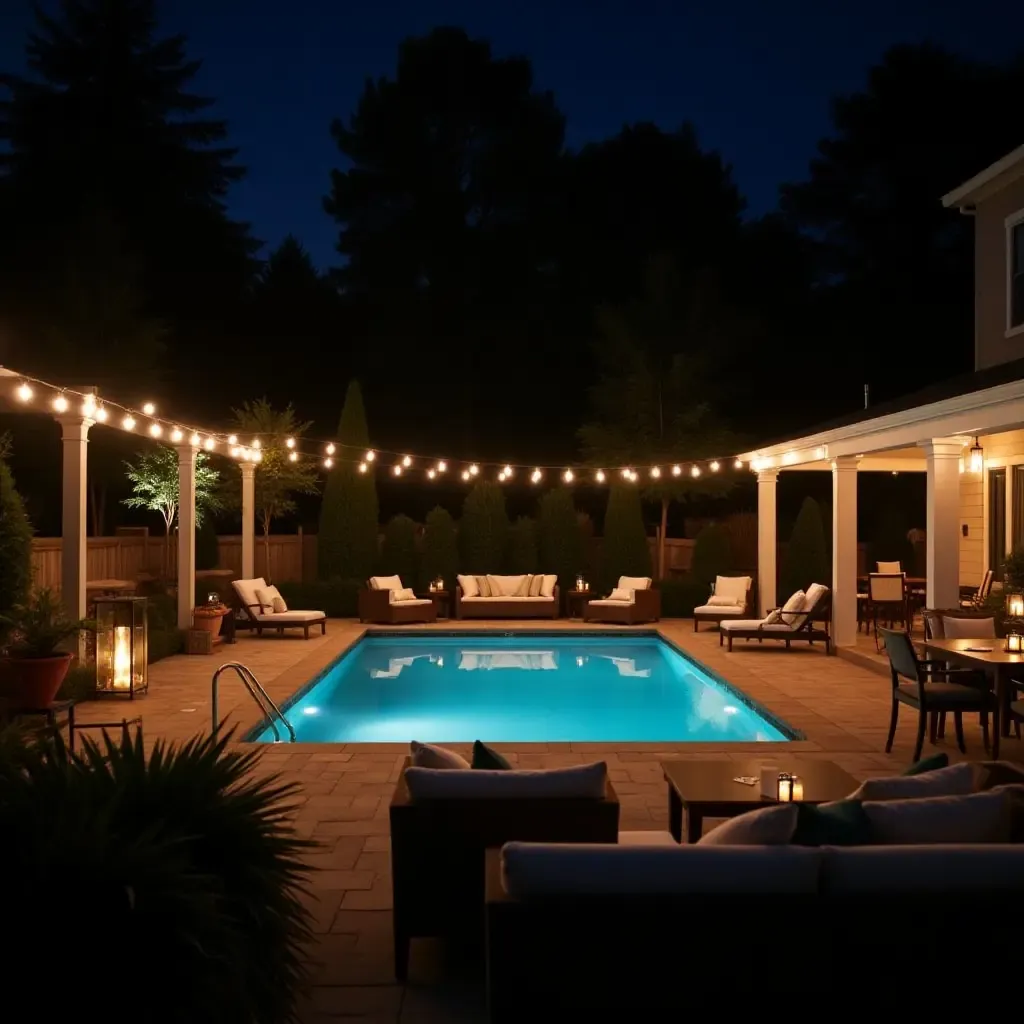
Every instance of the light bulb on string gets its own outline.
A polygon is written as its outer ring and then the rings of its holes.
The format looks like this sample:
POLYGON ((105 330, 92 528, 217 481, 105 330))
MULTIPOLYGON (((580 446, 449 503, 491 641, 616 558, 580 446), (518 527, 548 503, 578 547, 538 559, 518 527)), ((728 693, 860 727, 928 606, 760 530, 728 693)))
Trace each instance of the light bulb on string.
POLYGON ((570 484, 574 479, 574 475, 571 469, 566 469, 563 474, 563 479, 565 483, 570 484))
POLYGON ((436 475, 435 469, 431 468, 427 472, 428 479, 433 480, 436 475))
POLYGON ((597 483, 602 484, 604 483, 606 478, 604 471, 599 469, 595 474, 595 479, 597 483))
POLYGON ((506 465, 503 470, 504 475, 508 478, 512 478, 513 472, 511 465, 506 465))
POLYGON ((252 443, 251 447, 255 449, 261 449, 261 442, 259 438, 255 438, 252 443))
POLYGON ((358 473, 366 473, 368 468, 368 464, 364 461, 359 463, 358 468, 358 473))
POLYGON ((96 402, 95 395, 89 393, 84 396, 82 403, 81 410, 83 415, 90 418, 94 417, 96 406, 96 402))
POLYGON ((408 468, 412 465, 412 460, 409 455, 405 455, 401 460, 401 464, 404 468, 408 468))
POLYGON ((691 476, 694 478, 698 478, 701 474, 701 470, 699 466, 695 465, 691 469, 691 476))
POLYGON ((28 403, 32 398, 34 393, 32 388, 27 381, 22 381, 16 390, 17 398, 24 403, 28 403))
POLYGON ((121 425, 126 431, 131 431, 135 429, 136 422, 129 412, 122 420, 121 425))
POLYGON ((214 437, 207 437, 204 443, 204 448, 208 451, 212 451, 215 447, 216 443, 214 437))
POLYGON ((231 457, 235 458, 239 458, 241 454, 241 448, 235 446, 230 449, 230 453, 231 457))
POLYGON ((238 440, 236 435, 232 434, 227 437, 227 443, 232 446, 237 445, 238 440))
POLYGON ((251 452, 251 460, 258 463, 262 461, 262 452, 257 449, 251 452))
POLYGON ((332 443, 328 443, 325 450, 327 455, 332 457, 336 450, 336 446, 332 443))
POLYGON ((461 475, 463 481, 470 481, 470 473, 468 470, 464 470, 461 475))
POLYGON ((374 461, 376 457, 376 453, 372 450, 368 450, 365 455, 365 461, 369 463, 374 461))
POLYGON ((470 475, 475 476, 479 474, 479 468, 476 464, 472 464, 469 468, 470 475))
POLYGON ((657 479, 661 477, 661 471, 658 466, 654 466, 650 471, 651 478, 657 479))
POLYGON ((143 406, 142 410, 144 414, 148 416, 153 416, 157 410, 153 402, 146 402, 143 406))
POLYGON ((287 449, 294 449, 296 443, 294 438, 290 437, 285 442, 287 449))
POLYGON ((201 444, 201 437, 197 432, 193 432, 190 436, 189 442, 191 446, 195 447, 199 447, 201 444))
POLYGON ((714 473, 718 472, 720 468, 720 463, 716 460, 710 463, 709 467, 711 472, 714 473))
POLYGON ((539 468, 535 468, 530 477, 532 483, 536 484, 540 482, 542 478, 542 473, 539 468))
POLYGON ((673 465, 671 472, 673 476, 677 477, 680 476, 682 471, 680 465, 673 465))
POLYGON ((55 411, 59 413, 66 412, 69 406, 68 400, 63 392, 60 392, 54 399, 52 404, 55 411))
POLYGON ((734 462, 734 469, 738 470, 743 468, 742 460, 736 459, 734 462))
POLYGON ((447 468, 447 464, 445 460, 440 460, 437 464, 437 472, 442 473, 446 472, 447 468))
POLYGON ((94 417, 100 423, 106 422, 108 415, 106 408, 101 404, 96 409, 94 417))
POLYGON ((632 474, 630 468, 622 468, 621 473, 622 477, 627 480, 630 480, 632 474))
POLYGON ((289 461, 294 462, 298 461, 298 453, 292 450, 288 455, 289 461))
POLYGON ((323 463, 325 468, 330 469, 333 465, 333 459, 329 457, 325 458, 323 463))
POLYGON ((160 437, 162 433, 162 429, 159 423, 154 422, 150 425, 149 430, 150 435, 154 437, 160 437))
POLYGON ((183 438, 183 433, 181 429, 176 426, 172 431, 170 437, 173 442, 180 442, 183 438))
POLYGON ((392 468, 393 475, 397 477, 402 475, 403 469, 402 465, 396 463, 392 468))

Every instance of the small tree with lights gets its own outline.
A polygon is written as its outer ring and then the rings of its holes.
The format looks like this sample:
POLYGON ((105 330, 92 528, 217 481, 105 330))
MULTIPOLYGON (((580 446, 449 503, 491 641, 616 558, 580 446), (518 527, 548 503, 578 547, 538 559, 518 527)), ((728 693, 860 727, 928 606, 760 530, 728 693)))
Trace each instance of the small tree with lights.
MULTIPOLYGON (((235 428, 239 435, 258 437, 261 443, 260 458, 256 468, 254 489, 255 513, 261 527, 265 552, 265 574, 268 581, 272 579, 270 536, 273 521, 296 512, 295 495, 313 495, 319 493, 317 468, 310 460, 302 458, 295 449, 287 447, 287 440, 292 439, 297 443, 312 424, 298 421, 292 404, 280 410, 273 408, 265 397, 233 410, 235 428)), ((232 504, 240 503, 240 488, 231 487, 232 504)))
MULTIPOLYGON (((122 501, 126 506, 160 513, 165 527, 165 539, 163 563, 164 574, 169 572, 171 531, 178 518, 180 499, 178 454, 174 449, 160 445, 151 451, 138 453, 135 463, 125 462, 126 476, 132 486, 133 494, 122 501)), ((195 521, 198 528, 206 515, 224 507, 219 490, 220 473, 210 466, 208 457, 202 453, 197 453, 195 470, 195 521)))

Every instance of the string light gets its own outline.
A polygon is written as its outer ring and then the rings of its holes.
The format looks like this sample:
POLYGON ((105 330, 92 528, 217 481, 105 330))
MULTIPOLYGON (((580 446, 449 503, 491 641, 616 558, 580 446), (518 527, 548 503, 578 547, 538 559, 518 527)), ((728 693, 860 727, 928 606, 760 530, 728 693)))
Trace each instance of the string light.
POLYGON ((172 441, 176 442, 180 442, 183 438, 183 433, 181 429, 176 426, 172 431, 170 436, 172 441))
POLYGON ((122 420, 121 426, 127 431, 132 431, 136 424, 136 422, 129 412, 122 420))
POLYGON ((330 469, 333 465, 333 459, 329 457, 325 458, 323 463, 325 468, 330 469))
POLYGON ((446 472, 447 468, 447 464, 444 460, 440 460, 437 465, 437 472, 442 473, 446 472))
POLYGON ((712 473, 717 473, 720 468, 720 463, 716 460, 711 462, 709 467, 712 473))
POLYGON ((405 455, 401 460, 401 464, 404 468, 408 468, 412 465, 412 460, 409 455, 405 455))
POLYGON ((22 381, 16 390, 17 398, 24 403, 28 403, 32 398, 34 393, 32 388, 27 381, 22 381))
POLYGON ((661 471, 659 467, 655 466, 650 470, 651 477, 656 479, 661 477, 661 471))
POLYGON ((673 477, 677 477, 681 475, 681 467, 678 465, 673 465, 671 473, 672 472, 673 477))
POLYGON ((468 470, 464 470, 461 475, 461 476, 464 481, 468 481, 470 479, 471 475, 468 470))
POLYGON ((631 470, 628 468, 624 468, 621 470, 621 474, 624 479, 629 480, 631 477, 631 470))
POLYGON ((358 473, 366 473, 368 466, 366 462, 361 462, 358 466, 358 473))
POLYGON ((162 433, 162 429, 159 423, 153 423, 150 425, 149 430, 150 435, 154 437, 160 437, 162 433))
POLYGON ((258 463, 262 461, 262 452, 259 450, 254 450, 251 454, 251 460, 258 463))
POLYGON ((227 443, 232 446, 237 445, 238 440, 236 435, 232 434, 227 437, 227 443))
POLYGON ((372 463, 376 457, 376 453, 372 450, 368 450, 365 455, 365 461, 368 463, 372 463))
POLYGON ((102 423, 106 422, 108 415, 106 408, 101 404, 96 409, 95 414, 95 418, 98 422, 102 423))
POLYGON ((157 410, 153 402, 148 402, 143 405, 142 412, 147 416, 153 416, 157 410))
POLYGON ((94 395, 90 393, 83 398, 81 410, 84 416, 91 418, 94 416, 96 405, 96 400, 94 395))
POLYGON ((695 465, 691 469, 691 476, 694 478, 698 478, 701 474, 701 470, 699 466, 695 465))
POLYGON ((204 446, 207 451, 212 451, 215 447, 216 443, 214 437, 207 437, 204 443, 204 446))
POLYGON ((599 469, 595 474, 595 478, 596 482, 600 484, 604 483, 606 478, 604 471, 599 469))
POLYGON ((472 476, 476 476, 479 472, 479 468, 476 464, 472 464, 469 468, 468 472, 472 476))
POLYGON ((563 479, 565 483, 573 483, 574 475, 571 469, 566 469, 563 475, 563 479))
POLYGON ((296 443, 294 437, 290 437, 285 441, 287 449, 294 449, 296 443))
POLYGON ((536 484, 540 482, 542 478, 543 474, 539 468, 535 468, 531 474, 530 478, 532 483, 536 484))
POLYGON ((62 392, 56 396, 53 401, 53 408, 59 413, 63 413, 67 411, 69 404, 67 399, 63 392, 62 392))
POLYGON ((402 475, 403 467, 399 464, 395 464, 392 468, 393 475, 397 477, 402 475))
POLYGON ((430 468, 427 472, 427 477, 432 480, 436 477, 436 472, 434 468, 430 468))
POLYGON ((255 438, 252 443, 251 447, 258 450, 261 446, 261 442, 259 438, 255 438))
POLYGON ((335 453, 336 449, 335 445, 333 443, 329 443, 326 447, 325 451, 326 451, 327 456, 331 456, 335 453))
POLYGON ((289 461, 294 462, 298 461, 298 452, 292 451, 288 454, 289 461))

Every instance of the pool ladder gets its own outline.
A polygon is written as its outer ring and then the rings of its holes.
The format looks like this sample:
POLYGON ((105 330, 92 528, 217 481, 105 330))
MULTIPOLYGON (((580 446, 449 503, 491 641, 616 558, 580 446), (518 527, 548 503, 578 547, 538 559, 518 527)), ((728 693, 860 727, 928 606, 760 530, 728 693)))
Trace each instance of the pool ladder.
POLYGON ((212 730, 215 735, 220 725, 218 708, 219 684, 221 674, 227 669, 232 669, 238 676, 249 694, 260 708, 267 719, 273 732, 275 743, 282 742, 278 723, 284 724, 291 743, 296 742, 296 734, 290 723, 260 683, 252 671, 242 663, 233 661, 221 665, 212 675, 211 689, 212 730))

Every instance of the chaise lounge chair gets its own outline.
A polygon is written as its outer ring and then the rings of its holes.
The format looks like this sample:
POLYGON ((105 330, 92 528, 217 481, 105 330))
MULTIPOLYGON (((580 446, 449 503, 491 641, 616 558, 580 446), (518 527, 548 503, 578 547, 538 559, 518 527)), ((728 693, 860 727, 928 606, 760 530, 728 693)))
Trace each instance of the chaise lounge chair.
POLYGON ((307 640, 311 626, 320 625, 322 635, 326 633, 326 612, 318 610, 290 610, 275 587, 268 585, 263 578, 236 580, 232 582, 239 606, 246 614, 258 635, 262 635, 264 629, 276 629, 279 634, 290 628, 302 628, 307 640))
POLYGON ((653 587, 651 578, 622 576, 608 597, 587 602, 583 609, 583 621, 597 621, 629 625, 659 621, 661 608, 660 592, 653 587))
POLYGON ((793 640, 806 641, 812 644, 817 640, 824 641, 826 654, 830 654, 830 589, 816 582, 810 586, 806 592, 798 591, 791 596, 782 608, 773 610, 762 620, 743 620, 723 621, 720 626, 720 646, 726 638, 731 653, 734 639, 782 640, 789 649, 793 640))
POLYGON ((412 590, 404 588, 400 576, 371 577, 358 594, 358 609, 360 622, 387 624, 432 623, 437 620, 437 605, 434 600, 427 598, 416 598, 412 590))
POLYGON ((740 620, 749 614, 752 580, 750 576, 734 577, 717 576, 707 603, 693 608, 694 632, 698 632, 698 623, 702 621, 712 621, 719 625, 725 620, 740 620))

